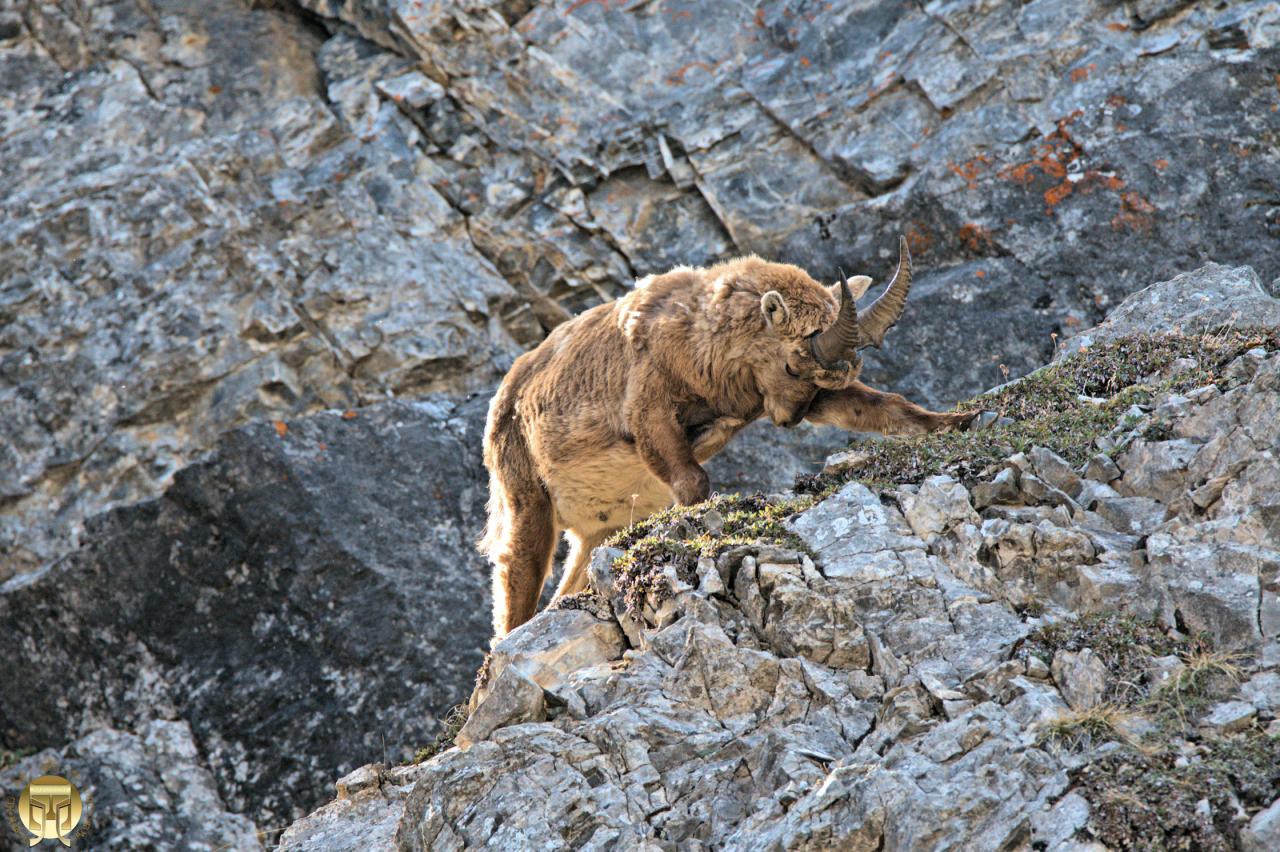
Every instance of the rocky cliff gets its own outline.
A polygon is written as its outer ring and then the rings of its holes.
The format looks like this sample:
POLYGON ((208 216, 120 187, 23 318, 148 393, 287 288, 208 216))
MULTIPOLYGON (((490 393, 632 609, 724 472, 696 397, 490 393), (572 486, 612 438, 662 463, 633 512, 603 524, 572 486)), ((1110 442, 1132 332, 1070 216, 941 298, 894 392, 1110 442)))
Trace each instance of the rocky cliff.
POLYGON ((1274 2, 997 0, 720 3, 347 0, 2 0, 0 17, 0 577, 38 567, 72 549, 89 514, 159 494, 180 469, 235 425, 434 391, 468 391, 492 384, 513 357, 573 311, 624 291, 636 275, 751 251, 798 263, 830 280, 838 268, 884 276, 900 233, 908 235, 920 269, 910 319, 868 366, 872 380, 942 406, 1044 362, 1058 336, 1099 320, 1124 294, 1207 261, 1252 264, 1267 281, 1280 274, 1277 137, 1280 7, 1274 2))
POLYGON ((1277 252, 1280 5, 1274 2, 996 0, 720 3, 347 0, 0 0, 0 637, 0 790, 47 766, 76 771, 96 803, 96 847, 254 848, 339 791, 341 798, 288 830, 291 848, 468 842, 717 845, 757 836, 790 845, 866 842, 988 844, 1013 812, 1011 845, 1076 836, 1123 847, 1129 825, 1170 831, 1168 842, 1268 844, 1274 678, 1275 510, 1268 436, 1273 374, 1277 252), (711 466, 719 491, 778 492, 801 473, 800 495, 726 501, 646 527, 597 563, 596 592, 545 616, 494 657, 456 750, 413 764, 450 740, 487 642, 487 571, 472 549, 484 495, 478 432, 488 391, 515 356, 572 313, 625 291, 637 275, 754 250, 832 279, 838 268, 883 276, 900 232, 909 238, 919 271, 908 316, 866 367, 870 381, 942 407, 1055 359, 1056 368, 970 403, 990 410, 981 436, 857 445, 814 472, 845 436, 758 426, 711 466), (1124 296, 1209 260, 1221 262, 1125 302, 1124 296), (1104 778, 1151 778, 1163 788, 1106 787, 1104 778), (535 789, 549 809, 516 808, 535 789), (1114 321, 1063 345, 1110 312, 1114 321))
POLYGON ((1142 848, 1275 849, 1280 837, 1280 304, 1264 293, 1251 269, 1211 266, 1144 290, 1118 308, 1114 320, 1067 342, 1055 364, 973 401, 999 418, 983 432, 861 444, 805 486, 817 494, 779 499, 724 497, 647 520, 595 553, 591 589, 544 612, 495 646, 451 748, 414 766, 369 765, 338 782, 339 798, 286 831, 284 849, 453 848, 1068 849, 1142 848), (1238 310, 1250 326, 1222 325, 1238 310))
POLYGON ((469 685, 490 637, 487 566, 471 544, 482 521, 487 482, 477 453, 486 402, 430 398, 253 426, 228 434, 206 460, 182 470, 163 497, 106 513, 89 524, 89 543, 48 568, 0 584, 0 630, 10 650, 0 661, 0 737, 6 750, 36 753, 0 782, 7 792, 24 769, 47 762, 80 770, 105 808, 96 842, 133 837, 133 811, 141 811, 170 848, 240 846, 212 833, 220 814, 231 812, 264 828, 281 825, 326 794, 334 774, 373 760, 405 760, 436 734, 437 720, 469 685), (198 773, 209 792, 207 810, 186 806, 184 790, 116 789, 112 778, 162 775, 174 754, 187 758, 183 774, 198 773), (90 757, 103 751, 102 741, 133 736, 140 742, 105 773, 90 757), (150 748, 155 730, 183 747, 150 748), (31 672, 58 673, 46 684, 31 672))

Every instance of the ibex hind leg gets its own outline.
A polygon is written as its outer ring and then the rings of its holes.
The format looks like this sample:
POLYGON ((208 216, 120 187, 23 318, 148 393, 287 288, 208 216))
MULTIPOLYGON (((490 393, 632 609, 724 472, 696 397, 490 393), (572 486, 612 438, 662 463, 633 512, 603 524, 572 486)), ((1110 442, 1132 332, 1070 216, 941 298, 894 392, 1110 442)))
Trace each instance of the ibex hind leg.
POLYGON ((580 533, 569 529, 568 534, 570 548, 562 577, 555 593, 556 598, 581 592, 588 586, 588 571, 593 550, 602 543, 607 536, 606 532, 580 533))
POLYGON ((493 564, 493 617, 495 638, 501 638, 534 616, 553 559, 557 533, 551 501, 539 482, 518 484, 517 489, 503 488, 502 503, 503 521, 493 540, 487 542, 489 556, 493 564))

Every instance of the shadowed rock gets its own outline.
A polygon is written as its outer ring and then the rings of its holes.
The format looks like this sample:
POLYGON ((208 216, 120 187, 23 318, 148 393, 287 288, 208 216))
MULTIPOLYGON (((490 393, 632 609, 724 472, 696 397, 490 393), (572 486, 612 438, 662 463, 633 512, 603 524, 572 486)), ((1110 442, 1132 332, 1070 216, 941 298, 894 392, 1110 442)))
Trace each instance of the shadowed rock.
POLYGON ((431 740, 439 717, 469 691, 490 634, 487 569, 472 543, 482 521, 486 481, 477 455, 486 402, 434 398, 251 427, 227 435, 208 459, 181 471, 164 497, 94 519, 86 546, 42 572, 16 578, 0 588, 0 630, 13 652, 0 657, 0 682, 29 684, 31 672, 57 672, 57 687, 0 690, 0 741, 6 749, 57 747, 100 726, 135 731, 157 719, 184 720, 228 810, 250 816, 261 826, 277 825, 319 801, 334 776, 376 759, 402 761, 431 740))

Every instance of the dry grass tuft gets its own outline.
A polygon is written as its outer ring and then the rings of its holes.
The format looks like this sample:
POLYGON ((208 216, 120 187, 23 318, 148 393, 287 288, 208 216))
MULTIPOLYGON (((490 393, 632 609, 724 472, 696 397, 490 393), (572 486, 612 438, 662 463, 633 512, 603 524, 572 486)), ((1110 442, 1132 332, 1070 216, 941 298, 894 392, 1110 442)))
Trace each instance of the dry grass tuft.
POLYGON ((1159 711, 1172 714, 1181 726, 1185 726, 1189 717, 1200 714, 1208 704, 1226 694, 1243 679, 1244 672, 1241 664, 1247 659, 1244 655, 1234 652, 1199 649, 1182 655, 1184 667, 1154 691, 1149 702, 1159 711))
POLYGON ((1040 723, 1037 727, 1037 744, 1049 743, 1070 750, 1076 750, 1109 740, 1116 740, 1137 747, 1137 743, 1127 732, 1140 716, 1126 708, 1114 703, 1104 702, 1082 710, 1070 710, 1053 719, 1040 723))

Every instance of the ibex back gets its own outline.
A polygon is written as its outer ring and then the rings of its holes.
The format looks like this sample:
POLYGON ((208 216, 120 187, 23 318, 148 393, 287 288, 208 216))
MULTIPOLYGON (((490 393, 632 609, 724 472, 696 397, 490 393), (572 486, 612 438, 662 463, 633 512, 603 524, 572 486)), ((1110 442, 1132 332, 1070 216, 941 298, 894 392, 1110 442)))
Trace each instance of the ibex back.
POLYGON ((766 414, 778 426, 791 427, 805 419, 857 431, 920 433, 966 424, 971 414, 930 412, 896 394, 880 392, 860 383, 859 348, 878 345, 902 313, 911 281, 910 256, 902 239, 898 269, 885 291, 861 317, 853 304, 872 282, 865 275, 825 288, 798 267, 747 257, 704 268, 681 268, 642 279, 626 297, 594 308, 555 328, 539 346, 516 360, 491 402, 484 439, 484 461, 490 473, 488 525, 479 547, 493 560, 494 631, 499 638, 532 617, 549 572, 559 533, 567 533, 571 547, 556 596, 583 590, 591 551, 608 535, 667 506, 699 502, 709 495, 708 477, 701 465, 749 423, 766 414))

